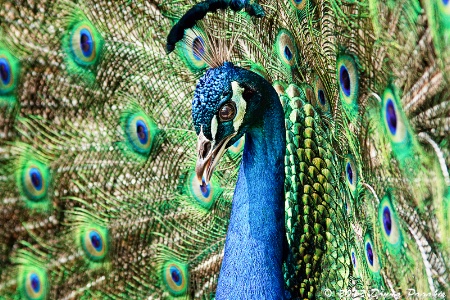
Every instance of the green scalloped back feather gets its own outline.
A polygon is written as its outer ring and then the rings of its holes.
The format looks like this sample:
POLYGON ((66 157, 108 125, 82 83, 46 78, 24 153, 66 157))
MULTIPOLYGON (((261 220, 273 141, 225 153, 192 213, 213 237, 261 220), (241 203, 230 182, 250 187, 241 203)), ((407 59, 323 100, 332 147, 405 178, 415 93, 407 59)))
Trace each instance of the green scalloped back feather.
POLYGON ((328 115, 327 111, 315 110, 312 105, 307 102, 306 94, 301 88, 299 94, 291 98, 287 94, 279 96, 284 104, 287 142, 287 149, 285 158, 286 222, 287 235, 290 248, 297 250, 290 255, 285 266, 285 274, 289 289, 297 293, 294 297, 311 297, 317 293, 321 293, 328 288, 333 290, 346 289, 349 285, 348 276, 350 272, 350 256, 347 248, 337 246, 346 244, 344 240, 348 233, 341 232, 342 226, 349 226, 347 222, 344 201, 349 195, 344 183, 338 177, 338 170, 341 165, 333 154, 332 146, 332 136, 325 126, 321 127, 323 121, 322 117, 328 115), (319 272, 324 268, 328 268, 326 274, 319 272), (304 272, 306 277, 300 276, 298 272, 304 272))

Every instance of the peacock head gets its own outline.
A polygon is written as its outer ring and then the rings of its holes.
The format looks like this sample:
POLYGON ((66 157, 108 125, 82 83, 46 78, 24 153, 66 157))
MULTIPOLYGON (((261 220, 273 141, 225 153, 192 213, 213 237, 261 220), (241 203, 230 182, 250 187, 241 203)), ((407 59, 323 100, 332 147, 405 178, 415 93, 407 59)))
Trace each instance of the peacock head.
POLYGON ((198 136, 196 173, 199 182, 208 183, 216 166, 226 150, 230 146, 238 140, 251 128, 261 122, 263 108, 265 99, 264 92, 266 86, 272 87, 263 77, 251 71, 237 67, 226 61, 222 66, 208 70, 197 85, 192 103, 192 114, 194 126, 198 136))

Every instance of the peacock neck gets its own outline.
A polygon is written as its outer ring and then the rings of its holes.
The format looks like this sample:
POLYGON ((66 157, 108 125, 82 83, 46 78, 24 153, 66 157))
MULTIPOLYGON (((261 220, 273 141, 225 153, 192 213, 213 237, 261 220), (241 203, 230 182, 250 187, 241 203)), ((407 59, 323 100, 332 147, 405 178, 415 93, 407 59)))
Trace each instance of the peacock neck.
POLYGON ((284 177, 285 131, 283 111, 276 92, 271 90, 271 95, 262 117, 258 124, 248 131, 245 137, 245 145, 233 201, 231 216, 226 239, 224 256, 215 299, 284 299, 284 283, 282 270, 283 256, 285 241, 284 210, 284 177))

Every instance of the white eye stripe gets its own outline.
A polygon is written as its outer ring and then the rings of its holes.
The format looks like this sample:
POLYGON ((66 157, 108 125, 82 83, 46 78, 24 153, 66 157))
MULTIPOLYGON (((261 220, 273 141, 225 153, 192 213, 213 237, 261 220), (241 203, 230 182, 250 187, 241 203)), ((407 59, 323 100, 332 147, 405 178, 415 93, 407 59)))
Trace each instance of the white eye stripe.
POLYGON ((243 122, 246 110, 247 102, 243 99, 242 94, 244 92, 244 88, 241 87, 238 82, 234 81, 231 83, 232 87, 233 95, 231 99, 235 104, 236 106, 236 110, 237 110, 235 118, 233 120, 233 126, 236 132, 239 129, 243 122))
POLYGON ((218 126, 217 116, 214 115, 211 121, 211 132, 213 141, 215 141, 217 132, 218 126))

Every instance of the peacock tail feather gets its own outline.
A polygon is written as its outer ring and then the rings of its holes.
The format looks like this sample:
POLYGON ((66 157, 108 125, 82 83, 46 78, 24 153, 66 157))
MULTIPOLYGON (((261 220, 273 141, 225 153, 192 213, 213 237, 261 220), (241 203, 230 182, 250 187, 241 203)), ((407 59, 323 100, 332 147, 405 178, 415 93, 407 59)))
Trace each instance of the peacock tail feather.
POLYGON ((323 0, 259 0, 265 16, 259 19, 244 11, 221 10, 210 13, 187 29, 171 55, 166 54, 166 38, 172 27, 196 1, 86 0, 31 1, 7 0, 0 5, 0 259, 0 299, 213 299, 216 292, 242 153, 247 141, 244 137, 230 145, 209 183, 199 183, 195 174, 197 136, 192 122, 191 105, 197 82, 207 69, 221 66, 225 60, 259 75, 273 85, 284 110, 286 145, 284 161, 285 223, 288 248, 283 267, 285 286, 289 299, 368 298, 375 291, 406 296, 413 291, 443 299, 450 296, 450 71, 450 4, 448 0, 379 1, 323 0))

